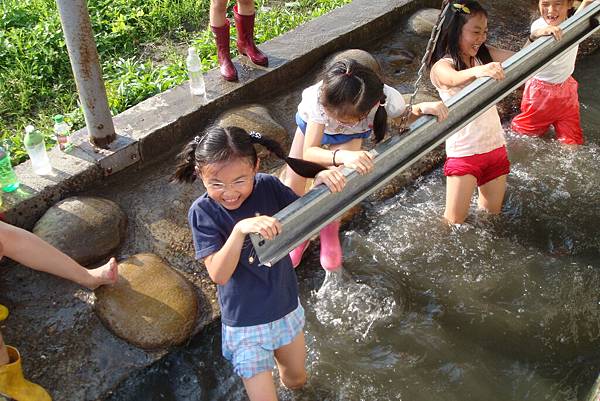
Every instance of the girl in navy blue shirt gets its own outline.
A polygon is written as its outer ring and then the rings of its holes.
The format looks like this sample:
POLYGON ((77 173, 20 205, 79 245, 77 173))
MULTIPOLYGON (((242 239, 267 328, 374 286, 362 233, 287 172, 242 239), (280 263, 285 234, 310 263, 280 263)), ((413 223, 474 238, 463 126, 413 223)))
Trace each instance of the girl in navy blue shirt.
POLYGON ((297 199, 297 195, 273 176, 258 173, 259 163, 254 144, 260 144, 285 161, 301 176, 316 177, 315 184, 324 183, 334 192, 342 191, 346 178, 337 170, 329 170, 317 164, 287 157, 278 143, 253 132, 249 134, 239 127, 212 127, 202 138, 197 137, 184 148, 174 176, 175 181, 191 183, 199 177, 208 191, 193 203, 188 213, 197 259, 202 259, 212 280, 217 284, 222 323, 222 349, 224 357, 233 363, 235 372, 241 376, 250 400, 277 400, 275 385, 272 378, 272 370, 277 362, 282 383, 289 388, 300 388, 306 381, 305 361, 306 357, 303 330, 304 312, 298 300, 298 285, 289 256, 269 267, 259 264, 247 234, 258 233, 270 240, 281 232, 281 224, 271 216, 297 199))

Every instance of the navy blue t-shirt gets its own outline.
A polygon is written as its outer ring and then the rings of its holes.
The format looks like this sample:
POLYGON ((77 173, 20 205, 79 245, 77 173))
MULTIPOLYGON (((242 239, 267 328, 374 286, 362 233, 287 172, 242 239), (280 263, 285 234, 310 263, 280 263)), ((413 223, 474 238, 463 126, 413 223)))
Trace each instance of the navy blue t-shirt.
MULTIPOLYGON (((222 323, 232 327, 250 326, 272 322, 285 316, 298 306, 298 285, 296 276, 289 257, 284 258, 270 267, 260 265, 249 237, 246 236, 238 264, 229 281, 224 286, 218 285, 218 295, 221 311, 222 323)), ((228 210, 205 194, 197 199, 190 208, 188 218, 192 233, 197 259, 202 259, 220 250, 230 235, 235 224, 241 220, 259 215, 272 216, 298 198, 296 194, 273 176, 259 173, 255 177, 253 191, 237 210, 228 210)))

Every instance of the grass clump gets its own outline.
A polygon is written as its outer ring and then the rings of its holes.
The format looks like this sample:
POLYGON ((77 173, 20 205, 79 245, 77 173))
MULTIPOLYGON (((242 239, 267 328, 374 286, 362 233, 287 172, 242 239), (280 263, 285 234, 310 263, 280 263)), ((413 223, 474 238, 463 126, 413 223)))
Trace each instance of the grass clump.
MULTIPOLYGON (((102 66, 111 112, 115 115, 152 96, 187 80, 185 65, 185 48, 191 44, 197 48, 204 71, 217 66, 216 47, 208 25, 209 0, 89 0, 87 3, 102 66)), ((52 137, 52 115, 63 113, 76 130, 84 125, 83 115, 78 106, 78 99, 55 0, 2 0, 0 7, 0 140, 10 151, 15 164, 25 160, 27 156, 22 145, 23 126, 34 124, 47 136, 49 147, 55 143, 52 137)), ((288 3, 278 1, 258 0, 255 34, 258 43, 264 42, 347 3, 352 0, 304 0, 288 3)), ((235 45, 231 53, 235 55, 235 45)))

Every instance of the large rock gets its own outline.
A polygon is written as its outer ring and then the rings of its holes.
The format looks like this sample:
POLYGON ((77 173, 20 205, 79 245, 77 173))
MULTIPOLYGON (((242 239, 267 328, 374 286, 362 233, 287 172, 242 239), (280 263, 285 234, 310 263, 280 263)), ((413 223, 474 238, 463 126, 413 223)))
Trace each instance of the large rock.
MULTIPOLYGON (((246 106, 229 110, 219 118, 218 125, 222 127, 235 126, 242 128, 249 132, 256 131, 280 143, 284 149, 290 145, 290 137, 284 127, 272 118, 268 110, 263 106, 256 104, 252 104, 246 106)), ((259 151, 259 157, 264 158, 268 155, 268 151, 261 147, 256 149, 259 151)))
POLYGON ((33 233, 70 256, 82 265, 86 265, 96 262, 113 253, 119 246, 125 236, 127 217, 117 204, 109 200, 96 197, 70 197, 52 206, 38 221, 33 228, 33 233))
POLYGON ((369 68, 375 72, 382 78, 382 71, 379 63, 369 52, 359 49, 349 49, 335 54, 327 64, 330 65, 340 60, 346 59, 350 59, 354 60, 360 64, 364 66, 369 68))
POLYGON ((409 22, 410 29, 419 35, 425 36, 429 36, 434 26, 438 19, 439 15, 441 11, 438 9, 428 8, 419 10, 410 17, 409 22))
POLYGON ((184 342, 190 336, 195 325, 198 314, 198 301, 195 289, 183 276, 169 266, 159 257, 153 254, 137 254, 119 264, 119 281, 114 285, 101 287, 95 291, 96 295, 95 310, 101 321, 115 334, 133 345, 145 349, 163 348, 184 342))

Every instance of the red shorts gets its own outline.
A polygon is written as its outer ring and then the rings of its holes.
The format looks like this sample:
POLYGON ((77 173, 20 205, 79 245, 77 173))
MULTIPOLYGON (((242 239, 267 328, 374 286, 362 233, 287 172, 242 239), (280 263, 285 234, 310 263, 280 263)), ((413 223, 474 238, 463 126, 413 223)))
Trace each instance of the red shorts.
POLYGON ((462 157, 447 157, 444 167, 444 176, 458 176, 471 175, 476 178, 478 186, 482 186, 500 176, 507 175, 510 171, 510 163, 508 159, 506 147, 503 146, 486 153, 462 157))
POLYGON ((535 79, 527 81, 521 103, 521 113, 512 120, 511 126, 512 130, 518 133, 531 136, 543 136, 548 130, 552 124, 556 132, 556 136, 559 141, 566 144, 583 144, 583 136, 580 121, 580 115, 578 95, 578 82, 570 76, 563 84, 554 84, 535 79))

